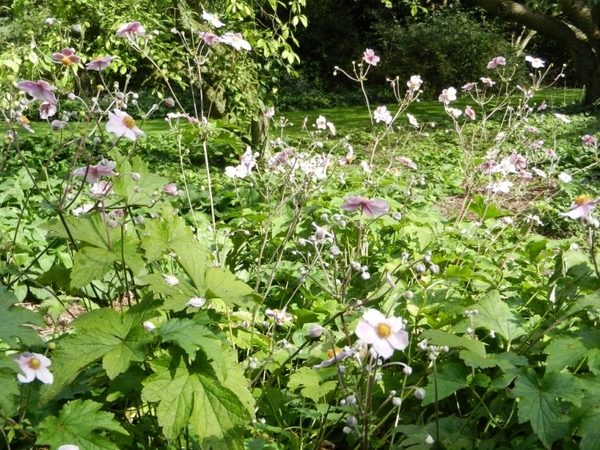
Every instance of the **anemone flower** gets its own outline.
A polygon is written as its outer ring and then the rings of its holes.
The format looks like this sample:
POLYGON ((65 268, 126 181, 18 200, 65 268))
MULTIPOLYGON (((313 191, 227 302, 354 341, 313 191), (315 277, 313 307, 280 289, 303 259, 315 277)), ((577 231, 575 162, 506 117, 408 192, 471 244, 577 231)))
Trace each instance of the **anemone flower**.
POLYGON ((354 211, 358 209, 366 216, 371 219, 386 214, 389 210, 389 204, 383 199, 378 199, 370 200, 366 198, 358 196, 350 196, 346 198, 346 203, 340 206, 341 209, 348 211, 354 211))

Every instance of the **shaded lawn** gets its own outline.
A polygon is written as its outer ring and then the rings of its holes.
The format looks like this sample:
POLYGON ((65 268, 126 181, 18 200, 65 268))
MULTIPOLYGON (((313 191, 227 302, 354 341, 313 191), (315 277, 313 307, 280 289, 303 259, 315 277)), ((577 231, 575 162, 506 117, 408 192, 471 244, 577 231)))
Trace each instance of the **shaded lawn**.
MULTIPOLYGON (((368 111, 366 105, 359 106, 303 111, 277 112, 275 118, 277 122, 282 116, 291 124, 285 127, 284 134, 293 137, 298 137, 305 133, 301 127, 304 118, 308 118, 307 125, 308 130, 311 131, 319 115, 325 116, 328 121, 333 123, 341 135, 356 129, 367 129, 371 127, 368 111)), ((408 108, 407 112, 414 115, 420 123, 434 123, 438 126, 449 126, 451 122, 444 110, 443 105, 436 101, 413 102, 408 108)), ((539 104, 544 98, 550 108, 559 108, 572 105, 581 101, 583 94, 583 89, 550 89, 541 92, 535 96, 532 104, 539 104)), ((138 120, 137 124, 148 136, 158 136, 168 131, 168 125, 164 119, 152 119, 143 121, 138 120)), ((451 106, 463 110, 468 105, 474 106, 474 102, 465 94, 459 96, 458 101, 452 102, 451 106)), ((49 125, 45 122, 32 122, 31 126, 36 134, 43 135, 51 132, 49 125)), ((72 122, 67 126, 76 131, 82 126, 76 122, 72 122)), ((393 104, 386 105, 393 115, 397 109, 397 105, 393 104)), ((271 127, 271 136, 276 136, 278 132, 275 127, 271 127)), ((0 132, 5 134, 7 127, 0 124, 0 132)), ((406 116, 399 118, 399 124, 406 123, 406 116)), ((374 104, 370 106, 373 112, 378 105, 374 104)), ((520 97, 515 97, 516 104, 520 97)), ((21 133, 27 133, 24 129, 21 133)))

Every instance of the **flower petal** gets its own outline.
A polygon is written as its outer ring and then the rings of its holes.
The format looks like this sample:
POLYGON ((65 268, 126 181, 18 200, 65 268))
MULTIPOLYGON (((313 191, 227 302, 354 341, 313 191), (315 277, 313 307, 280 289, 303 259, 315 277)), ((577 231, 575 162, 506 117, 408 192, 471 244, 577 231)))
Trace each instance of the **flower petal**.
POLYGON ((369 344, 371 344, 379 340, 380 340, 376 330, 373 326, 366 322, 360 321, 356 327, 355 332, 356 336, 360 339, 369 344))
POLYGON ((387 338, 387 342, 394 348, 398 350, 403 350, 407 348, 409 343, 409 336, 407 332, 401 329, 400 331, 393 333, 387 338))

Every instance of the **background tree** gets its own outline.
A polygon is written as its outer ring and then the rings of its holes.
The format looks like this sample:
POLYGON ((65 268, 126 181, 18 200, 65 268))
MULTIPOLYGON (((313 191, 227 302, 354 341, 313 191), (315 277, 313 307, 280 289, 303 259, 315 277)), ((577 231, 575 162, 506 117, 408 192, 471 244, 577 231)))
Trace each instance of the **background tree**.
POLYGON ((474 4, 479 6, 489 13, 499 17, 504 20, 514 22, 536 31, 548 39, 558 41, 569 50, 575 74, 581 84, 585 86, 584 105, 593 105, 600 97, 600 2, 593 0, 567 0, 530 2, 507 0, 472 0, 474 4))

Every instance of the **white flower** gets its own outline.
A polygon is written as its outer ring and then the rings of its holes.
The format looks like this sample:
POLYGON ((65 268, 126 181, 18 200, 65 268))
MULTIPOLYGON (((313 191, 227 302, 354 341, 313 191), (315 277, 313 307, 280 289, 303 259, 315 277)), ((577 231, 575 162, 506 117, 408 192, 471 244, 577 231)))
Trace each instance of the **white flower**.
POLYGON ((13 356, 23 374, 17 374, 17 379, 23 383, 32 383, 36 378, 45 384, 52 384, 54 380, 53 375, 48 368, 51 364, 51 360, 42 354, 25 352, 13 356))
POLYGON ((325 117, 321 115, 317 118, 316 123, 316 125, 317 129, 323 129, 323 130, 327 128, 327 121, 325 117))
POLYGON ((218 19, 218 17, 212 14, 205 11, 203 11, 202 18, 206 21, 210 23, 213 27, 218 28, 219 28, 225 25, 225 24, 218 19))
POLYGON ((363 320, 358 323, 355 332, 359 339, 373 346, 378 355, 385 359, 391 357, 395 350, 405 350, 408 346, 408 334, 404 329, 404 323, 401 318, 395 317, 385 317, 380 311, 373 309, 368 309, 363 315, 363 320))
POLYGON ((392 117, 386 106, 381 106, 377 107, 373 114, 374 118, 377 123, 382 122, 384 122, 386 125, 391 123, 393 118, 392 117))
POLYGON ((143 321, 143 325, 146 330, 150 332, 155 330, 156 328, 156 327, 153 323, 149 321, 145 321, 144 323, 143 321))
POLYGON ((244 39, 241 33, 234 33, 228 32, 221 36, 221 42, 228 45, 232 46, 235 50, 239 50, 243 49, 249 51, 252 49, 250 43, 244 39))
POLYGON ((412 114, 408 113, 407 112, 407 116, 410 124, 416 128, 420 128, 420 125, 416 119, 412 114))
POLYGON ((57 450, 79 450, 79 448, 77 445, 67 444, 65 445, 63 445, 59 446, 57 450))
POLYGON ((407 85, 409 89, 409 91, 413 92, 418 91, 422 83, 422 78, 418 75, 413 75, 407 83, 407 85))
POLYGON ((178 283, 179 285, 179 280, 175 276, 167 274, 162 274, 163 278, 164 278, 166 283, 170 286, 176 286, 178 283))
POLYGON ((200 297, 192 297, 185 305, 185 306, 189 306, 197 308, 201 308, 206 302, 206 298, 200 297))
POLYGON ((456 94, 456 89, 453 87, 451 87, 447 89, 444 89, 438 98, 439 101, 445 104, 447 104, 457 99, 456 94))
POLYGON ((487 189, 490 190, 495 193, 501 192, 504 193, 509 193, 510 189, 513 185, 513 183, 509 181, 505 180, 505 181, 496 182, 491 184, 487 186, 487 189))
POLYGON ((600 199, 594 200, 588 195, 582 195, 574 199, 574 200, 569 211, 564 213, 559 213, 559 215, 573 219, 580 219, 588 217, 595 208, 596 204, 600 202, 600 199))
POLYGON ((572 177, 568 174, 564 172, 563 172, 558 175, 559 180, 563 182, 564 183, 569 183, 572 181, 572 177))
POLYGON ((562 114, 556 113, 555 112, 554 116, 565 123, 571 123, 571 120, 566 116, 562 114))
POLYGON ((545 63, 542 59, 530 56, 529 54, 528 56, 526 56, 525 60, 530 63, 533 68, 541 68, 545 67, 545 63))

